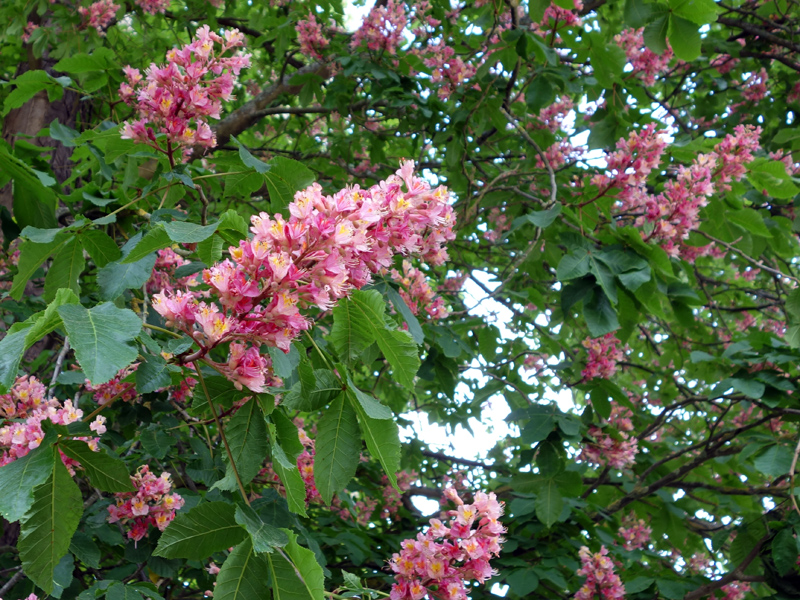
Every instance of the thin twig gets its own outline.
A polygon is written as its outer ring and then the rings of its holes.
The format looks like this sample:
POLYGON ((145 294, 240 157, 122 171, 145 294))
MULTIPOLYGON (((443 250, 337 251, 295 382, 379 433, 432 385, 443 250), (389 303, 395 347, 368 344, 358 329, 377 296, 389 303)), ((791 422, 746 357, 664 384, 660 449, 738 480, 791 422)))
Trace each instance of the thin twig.
POLYGON ((63 346, 58 355, 51 380, 49 386, 47 395, 49 400, 53 397, 55 386, 66 356, 70 348, 69 342, 69 338, 65 336, 63 346))

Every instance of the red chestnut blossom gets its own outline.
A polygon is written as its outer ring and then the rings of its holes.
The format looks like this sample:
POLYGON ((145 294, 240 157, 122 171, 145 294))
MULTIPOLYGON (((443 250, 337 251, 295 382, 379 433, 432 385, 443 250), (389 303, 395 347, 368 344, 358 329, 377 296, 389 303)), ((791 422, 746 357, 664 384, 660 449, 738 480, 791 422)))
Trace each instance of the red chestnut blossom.
POLYGON ((597 464, 603 466, 607 465, 616 469, 623 469, 633 464, 638 450, 638 444, 636 439, 631 437, 623 431, 616 432, 616 439, 598 427, 594 426, 589 428, 588 434, 595 439, 595 443, 585 443, 577 460, 597 464))
MULTIPOLYGON (((35 377, 24 376, 18 378, 7 394, 0 395, 0 467, 21 458, 40 445, 44 437, 42 422, 48 420, 54 424, 65 425, 78 421, 83 417, 83 411, 76 407, 71 400, 66 400, 63 404, 56 398, 48 399, 46 387, 35 377)), ((99 435, 105 433, 105 417, 99 417, 90 424, 90 428, 99 435)), ((61 454, 62 461, 73 475, 75 467, 81 467, 78 462, 61 454)), ((76 439, 86 442, 93 451, 97 450, 98 438, 81 437, 76 439)))
POLYGON ((395 579, 390 596, 391 600, 420 600, 425 597, 442 600, 467 600, 466 584, 473 580, 483 583, 496 574, 488 562, 492 557, 499 555, 505 529, 498 520, 503 512, 502 504, 497 501, 494 493, 476 492, 474 504, 465 504, 453 488, 446 488, 444 497, 456 504, 456 510, 450 510, 445 514, 451 518, 447 526, 438 519, 431 519, 429 527, 425 533, 419 533, 415 539, 406 539, 401 544, 402 552, 393 554, 390 565, 395 574, 395 579))
POLYGON ((297 193, 288 208, 292 217, 287 221, 279 214, 272 217, 265 212, 251 218, 253 238, 241 241, 238 248, 230 247, 231 257, 203 272, 203 279, 217 297, 222 309, 214 302, 199 302, 194 292, 161 292, 153 297, 153 307, 167 322, 189 334, 201 346, 197 359, 222 342, 233 342, 230 362, 215 365, 236 383, 258 392, 279 381, 271 376, 271 361, 257 352, 261 345, 276 347, 287 353, 295 337, 312 325, 300 310, 315 307, 326 311, 340 299, 370 282, 373 274, 391 267, 394 253, 413 254, 434 265, 441 265, 448 257, 443 244, 453 239, 454 218, 447 189, 442 186, 433 191, 425 181, 415 176, 413 163, 408 161, 391 177, 367 190, 355 186, 325 197, 317 183, 297 193))
POLYGON ((511 228, 511 224, 508 220, 507 216, 499 207, 495 207, 490 210, 488 217, 489 227, 483 235, 484 238, 492 242, 495 242, 499 240, 507 230, 511 228))
POLYGON ((453 48, 446 45, 444 41, 440 41, 435 44, 429 45, 425 52, 423 61, 426 66, 433 69, 430 82, 444 84, 438 89, 437 94, 441 99, 446 100, 459 87, 475 75, 477 68, 474 64, 464 62, 461 57, 456 56, 453 48))
POLYGON ((95 28, 97 32, 100 36, 106 36, 105 30, 113 20, 121 5, 114 4, 112 0, 99 0, 88 7, 78 7, 78 13, 85 18, 89 17, 86 26, 95 28))
POLYGON ((768 75, 765 69, 763 67, 758 73, 754 73, 750 75, 742 87, 741 92, 742 96, 746 101, 755 103, 760 101, 766 97, 767 91, 767 85, 768 75))
POLYGON ((28 43, 33 32, 37 29, 39 29, 39 25, 32 22, 28 21, 24 29, 24 32, 21 38, 24 43, 28 43))
POLYGON ((125 379, 138 368, 138 363, 134 363, 118 372, 112 379, 105 383, 93 386, 87 378, 85 381, 84 386, 88 392, 93 393, 93 398, 99 405, 103 405, 115 399, 120 399, 126 402, 133 402, 138 396, 136 391, 134 382, 124 382, 125 379))
POLYGON ((153 15, 160 13, 164 14, 169 7, 171 0, 136 0, 135 3, 147 13, 153 15))
POLYGON ((137 542, 147 535, 149 526, 153 525, 162 532, 174 518, 175 512, 183 506, 184 501, 179 494, 170 494, 172 484, 170 474, 164 471, 159 478, 151 473, 148 465, 141 465, 131 480, 136 492, 115 493, 116 503, 108 506, 108 522, 113 523, 119 521, 128 526, 127 536, 137 542))
POLYGON ((385 51, 391 55, 395 55, 398 48, 403 39, 403 32, 407 23, 404 3, 396 0, 388 0, 385 6, 374 6, 353 37, 350 45, 353 50, 365 43, 370 50, 378 50, 385 51))
POLYGON ((643 519, 636 519, 634 513, 631 513, 623 518, 622 525, 618 530, 619 535, 621 536, 624 542, 624 546, 626 550, 633 550, 643 548, 650 542, 652 530, 643 519))
POLYGON ((314 14, 309 13, 308 18, 304 20, 299 20, 295 28, 297 33, 301 53, 318 60, 324 59, 321 51, 328 47, 330 41, 323 36, 322 26, 316 20, 314 14))
POLYGON ((734 581, 725 585, 720 588, 724 595, 722 600, 742 600, 745 598, 745 594, 751 591, 751 587, 748 582, 738 581, 734 581))
POLYGON ((582 376, 584 381, 596 378, 610 379, 616 373, 617 367, 617 362, 625 358, 622 350, 618 348, 619 341, 613 333, 610 333, 598 338, 587 338, 581 343, 588 351, 588 358, 586 366, 582 371, 582 376))
POLYGON ((402 274, 395 269, 391 270, 392 279, 400 284, 400 294, 414 315, 419 315, 423 309, 431 320, 437 320, 446 317, 450 312, 441 296, 436 296, 425 275, 422 271, 412 266, 409 261, 404 260, 402 264, 403 270, 402 274))
POLYGON ((624 50, 628 61, 633 68, 632 74, 640 78, 645 86, 655 85, 656 77, 667 70, 669 63, 673 56, 673 52, 669 44, 663 54, 659 55, 646 47, 643 36, 643 28, 637 29, 629 28, 614 37, 614 41, 624 50))
POLYGON ((195 274, 176 280, 174 276, 177 267, 190 263, 170 248, 165 248, 157 251, 157 258, 150 278, 146 284, 148 293, 155 293, 159 291, 173 291, 178 287, 184 288, 196 285, 195 281, 195 274))
POLYGON ((586 581, 575 595, 575 600, 622 600, 625 593, 624 585, 614 570, 614 564, 608 556, 608 551, 603 545, 598 553, 591 554, 587 546, 582 546, 579 552, 582 565, 577 574, 586 577, 586 581))
POLYGON ((197 30, 195 41, 180 49, 174 48, 167 53, 168 65, 160 67, 151 63, 144 80, 138 70, 127 66, 124 70, 127 80, 120 88, 121 99, 138 110, 138 120, 124 123, 121 137, 149 145, 171 157, 174 150, 180 147, 186 156, 191 145, 216 146, 216 140, 206 118, 219 118, 222 101, 231 99, 235 80, 241 70, 250 65, 250 55, 237 53, 229 57, 222 56, 226 51, 244 45, 243 35, 237 30, 226 30, 223 37, 211 31, 205 24, 197 30), (166 149, 162 147, 156 133, 165 134, 166 149))

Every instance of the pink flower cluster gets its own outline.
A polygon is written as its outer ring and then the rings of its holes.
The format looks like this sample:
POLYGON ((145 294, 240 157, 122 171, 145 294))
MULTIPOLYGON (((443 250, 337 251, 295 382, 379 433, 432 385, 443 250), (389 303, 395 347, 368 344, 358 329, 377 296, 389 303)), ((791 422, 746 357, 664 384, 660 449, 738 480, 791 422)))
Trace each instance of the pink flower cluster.
POLYGON ((484 238, 491 242, 496 242, 502 238, 503 234, 511 228, 511 224, 508 219, 508 216, 498 207, 493 207, 489 212, 487 219, 487 230, 483 235, 484 238))
POLYGON ((174 493, 170 494, 172 484, 170 474, 164 471, 159 478, 151 473, 148 465, 142 465, 137 469, 137 473, 131 477, 132 484, 137 488, 135 492, 125 492, 115 494, 116 504, 109 505, 107 509, 109 514, 107 518, 109 523, 121 522, 129 527, 127 536, 137 542, 147 535, 150 524, 163 531, 174 518, 176 511, 184 505, 184 501, 180 495, 174 493))
POLYGON ((168 322, 191 336, 201 348, 191 360, 204 357, 210 349, 224 342, 231 342, 229 363, 215 365, 236 383, 259 393, 277 380, 271 377, 271 361, 258 352, 262 344, 288 352, 293 339, 312 324, 300 311, 310 307, 327 310, 352 290, 361 288, 371 281, 372 275, 391 267, 395 253, 414 254, 434 265, 441 265, 448 256, 444 244, 453 238, 454 214, 448 202, 449 192, 442 186, 433 191, 426 182, 415 175, 413 162, 407 160, 394 175, 367 190, 355 186, 325 197, 319 185, 315 184, 297 193, 288 208, 291 216, 287 222, 279 213, 274 218, 264 212, 251 218, 253 238, 241 241, 238 248, 230 247, 231 258, 203 271, 203 279, 218 297, 222 310, 213 302, 199 302, 194 292, 162 292, 153 297, 153 306, 168 322))
POLYGON ((754 73, 749 76, 741 90, 741 94, 745 101, 755 103, 764 99, 767 94, 767 86, 768 74, 763 67, 758 73, 754 73))
POLYGON ((382 481, 383 489, 382 493, 383 497, 383 509, 381 515, 384 518, 395 518, 402 503, 402 494, 410 488, 412 483, 417 480, 418 474, 414 471, 408 471, 402 470, 396 473, 397 484, 399 491, 391 485, 386 475, 383 476, 382 481))
MULTIPOLYGON (((542 126, 547 129, 552 133, 556 133, 561 127, 565 119, 574 108, 574 104, 571 98, 565 95, 560 97, 554 102, 539 111, 538 118, 542 126)), ((520 101, 525 101, 521 95, 520 101)))
POLYGON ((532 24, 532 28, 535 32, 543 37, 550 35, 555 43, 555 36, 558 30, 564 27, 578 27, 582 25, 582 20, 576 12, 582 10, 583 4, 581 0, 573 0, 574 11, 559 6, 553 2, 546 8, 541 22, 532 24))
POLYGON ((636 519, 634 513, 631 513, 623 518, 622 525, 617 531, 623 540, 623 545, 626 550, 634 550, 643 548, 650 542, 652 531, 643 519, 636 519))
POLYGON ((673 56, 672 48, 668 45, 664 53, 659 55, 646 47, 643 36, 643 28, 637 29, 627 28, 613 38, 616 44, 624 50, 628 61, 633 68, 632 73, 640 79, 645 86, 654 86, 657 76, 666 71, 673 56))
POLYGON ((579 460, 601 465, 607 465, 613 468, 622 469, 634 463, 638 448, 638 441, 628 434, 634 429, 631 419, 632 413, 629 409, 614 403, 608 423, 617 430, 613 436, 597 426, 590 427, 588 433, 595 439, 595 443, 588 443, 583 445, 579 460))
POLYGON ((700 224, 700 210, 708 203, 708 197, 718 190, 730 190, 729 182, 740 180, 746 173, 745 165, 753 159, 753 154, 759 147, 760 127, 737 125, 733 133, 725 137, 711 153, 698 155, 689 167, 679 165, 677 177, 667 182, 661 194, 647 197, 645 221, 653 224, 653 229, 648 238, 660 241, 662 246, 670 255, 675 256, 682 254, 681 242, 700 224))
POLYGON ((751 587, 748 582, 740 581, 734 581, 719 588, 724 594, 722 600, 744 600, 745 594, 751 591, 751 587))
POLYGON ((160 291, 174 291, 178 286, 184 288, 196 285, 194 274, 177 280, 175 278, 175 272, 177 268, 186 264, 189 262, 170 248, 165 248, 157 251, 157 258, 150 278, 146 284, 148 293, 154 293, 160 291))
POLYGON ((576 574, 586 577, 586 581, 574 596, 575 600, 592 600, 597 596, 601 600, 623 600, 625 592, 624 586, 614 570, 614 563, 608 555, 608 550, 602 545, 599 552, 592 554, 587 547, 583 546, 579 551, 579 555, 582 565, 576 574))
POLYGON ((134 381, 128 382, 123 381, 138 368, 139 363, 135 363, 119 371, 112 379, 105 383, 94 386, 91 384, 90 380, 86 379, 84 384, 85 390, 93 394, 94 400, 100 405, 106 404, 116 399, 120 399, 126 402, 133 402, 138 396, 136 391, 134 381))
POLYGON ((477 68, 473 63, 465 63, 460 56, 455 56, 455 51, 442 40, 428 47, 423 61, 426 66, 432 69, 431 82, 435 84, 440 82, 442 86, 437 90, 437 95, 443 100, 447 100, 455 90, 475 75, 477 68))
MULTIPOLYGON (((33 376, 24 376, 16 379, 8 394, 0 395, 0 467, 21 458, 40 445, 44 437, 42 422, 48 420, 57 425, 68 425, 83 418, 83 411, 76 407, 71 400, 66 400, 63 404, 56 398, 47 398, 46 386, 33 376)), ((105 432, 104 420, 98 419, 89 426, 100 435, 105 432)), ((79 438, 88 443, 92 450, 97 450, 97 438, 79 438)), ((63 456, 64 464, 71 469, 79 464, 73 460, 63 456)))
POLYGON ((171 0, 135 0, 135 3, 145 12, 152 15, 159 13, 165 13, 170 4, 171 0))
POLYGON ((353 50, 365 43, 370 50, 384 51, 391 55, 395 55, 398 48, 403 39, 403 32, 407 23, 407 19, 404 2, 396 0, 389 0, 384 6, 374 6, 352 38, 350 46, 353 50))
POLYGON ((87 20, 85 26, 94 27, 100 36, 106 36, 105 30, 113 20, 120 7, 111 0, 99 0, 87 7, 78 7, 78 13, 87 20))
POLYGON ((21 38, 24 43, 29 43, 31 36, 35 30, 39 29, 39 25, 30 21, 28 21, 25 27, 21 38))
POLYGON ((588 353, 587 363, 582 372, 583 381, 587 381, 596 378, 610 379, 617 372, 617 363, 623 359, 624 355, 622 351, 618 346, 620 342, 613 333, 608 333, 601 337, 597 338, 586 338, 582 343, 583 347, 587 349, 588 353))
POLYGON ((400 284, 399 293, 414 315, 419 315, 423 309, 431 320, 438 320, 447 316, 450 312, 441 296, 436 296, 425 275, 420 269, 413 267, 408 259, 402 262, 403 274, 394 269, 390 272, 393 280, 400 284))
POLYGON ((483 584, 495 574, 488 561, 499 554, 505 529, 498 520, 503 512, 502 504, 497 501, 494 493, 476 492, 473 504, 465 504, 453 488, 446 488, 445 497, 456 505, 456 510, 446 511, 450 519, 448 527, 438 519, 431 519, 429 527, 425 533, 419 533, 415 539, 407 539, 402 542, 402 552, 394 554, 390 562, 396 581, 391 588, 390 600, 420 600, 425 597, 440 600, 467 600, 467 593, 465 584, 473 580, 483 584))
POLYGON ((699 223, 701 209, 708 203, 708 197, 717 191, 731 190, 729 182, 741 180, 747 171, 745 165, 753 159, 753 153, 760 149, 759 138, 762 128, 749 125, 736 125, 733 134, 727 135, 709 154, 699 154, 689 166, 678 165, 676 177, 665 184, 663 193, 655 195, 648 193, 646 185, 649 174, 658 167, 666 145, 652 123, 639 132, 632 132, 628 138, 617 141, 617 150, 608 157, 608 174, 596 175, 591 182, 600 188, 597 198, 616 188, 617 212, 640 215, 635 219, 638 226, 650 225, 652 229, 645 240, 658 241, 668 254, 692 260, 699 255, 713 251, 710 245, 702 249, 686 247, 682 242, 699 223))
POLYGON ((146 144, 172 157, 173 150, 181 146, 185 155, 190 151, 190 145, 197 144, 209 147, 216 146, 216 140, 206 118, 219 118, 222 101, 231 99, 236 75, 250 64, 250 55, 237 53, 229 57, 221 56, 229 50, 244 45, 243 35, 237 30, 226 30, 223 38, 212 31, 206 24, 198 29, 194 41, 180 49, 174 48, 167 53, 168 64, 160 67, 154 63, 148 68, 144 80, 138 69, 124 68, 127 81, 120 86, 120 97, 137 110, 138 120, 123 123, 122 137, 146 144), (165 135, 167 146, 162 148, 157 137, 157 132, 165 135))
POLYGON ((329 46, 329 40, 323 35, 322 26, 317 22, 314 14, 309 13, 308 18, 298 22, 295 28, 298 36, 298 41, 300 45, 300 50, 302 54, 319 60, 323 60, 322 50, 329 46))
POLYGON ((687 563, 687 568, 690 572, 700 574, 705 573, 712 563, 712 561, 706 553, 694 553, 687 563))
POLYGON ((607 174, 600 174, 593 177, 591 183, 600 189, 598 198, 614 188, 618 189, 616 197, 619 212, 638 210, 646 201, 648 197, 646 186, 647 180, 651 172, 658 167, 667 144, 660 132, 656 130, 656 123, 650 123, 639 131, 632 131, 627 139, 622 138, 616 142, 616 150, 606 157, 607 174))

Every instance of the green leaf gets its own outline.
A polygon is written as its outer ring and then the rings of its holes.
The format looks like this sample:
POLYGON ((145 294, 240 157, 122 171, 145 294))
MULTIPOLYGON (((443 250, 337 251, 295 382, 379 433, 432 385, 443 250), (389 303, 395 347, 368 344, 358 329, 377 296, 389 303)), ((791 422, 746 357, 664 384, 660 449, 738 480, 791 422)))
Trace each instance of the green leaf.
POLYGON ((240 527, 235 518, 235 506, 226 502, 204 502, 184 513, 179 513, 163 532, 153 555, 168 558, 180 558, 194 560, 207 560, 212 554, 222 551, 243 541, 247 536, 245 531, 240 527))
POLYGON ((97 71, 103 71, 107 70, 111 67, 119 67, 118 62, 113 51, 108 48, 99 47, 93 50, 91 54, 81 53, 77 53, 62 59, 54 66, 54 70, 74 74, 80 74, 97 71))
POLYGON ((206 226, 202 226, 194 223, 179 221, 172 221, 174 222, 164 224, 164 229, 172 241, 178 243, 196 243, 204 241, 212 235, 217 229, 219 222, 206 226))
MULTIPOLYGON (((250 538, 246 537, 244 541, 234 548, 223 564, 217 577, 214 592, 214 600, 268 600, 269 594, 266 575, 269 569, 267 559, 255 553, 250 538)), ((244 535, 244 530, 239 529, 244 535)))
POLYGON ((269 165, 269 170, 264 175, 273 211, 278 212, 284 210, 293 200, 295 192, 305 188, 313 183, 315 179, 314 173, 300 162, 279 156, 271 159, 269 165))
POLYGON ((79 296, 80 292, 79 278, 85 266, 85 262, 83 254, 83 248, 78 238, 74 236, 57 252, 45 278, 44 299, 48 302, 52 301, 55 297, 56 292, 60 289, 69 289, 79 296))
POLYGON ((785 307, 788 313, 796 319, 800 320, 800 288, 791 291, 787 296, 785 302, 785 307))
POLYGON ((297 534, 286 529, 290 541, 283 552, 266 555, 272 584, 274 600, 324 600, 324 574, 312 551, 302 547, 297 542, 297 534))
POLYGON ((345 402, 344 396, 340 395, 322 416, 318 423, 314 476, 316 485, 320 494, 326 503, 330 504, 334 494, 342 490, 354 476, 358 465, 361 445, 357 416, 349 402, 345 402))
POLYGON ((583 250, 577 250, 563 256, 557 267, 557 277, 559 281, 566 281, 585 276, 590 270, 589 253, 583 250))
POLYGON ((640 576, 628 581, 624 581, 625 590, 627 594, 632 594, 644 591, 650 587, 655 581, 653 578, 640 576))
POLYGON ((736 211, 730 211, 726 213, 726 218, 730 221, 738 225, 743 227, 747 230, 756 235, 767 238, 771 238, 772 234, 767 227, 761 214, 756 210, 748 208, 744 208, 736 211))
POLYGON ((786 446, 774 444, 770 446, 756 457, 753 464, 758 471, 764 475, 771 477, 777 477, 789 473, 793 457, 792 451, 786 446))
POLYGON ((171 382, 170 371, 165 359, 159 355, 148 354, 140 364, 135 373, 136 390, 141 394, 151 393, 161 388, 169 386, 171 382))
POLYGON ((400 467, 400 457, 401 447, 399 438, 398 427, 393 419, 377 419, 370 416, 363 405, 354 395, 352 387, 348 392, 351 402, 357 413, 361 431, 370 454, 379 461, 392 485, 396 487, 396 474, 400 467))
POLYGON ((263 175, 259 173, 247 172, 236 172, 227 174, 225 178, 224 198, 235 196, 240 197, 248 197, 254 192, 260 189, 265 183, 263 175))
POLYGON ((2 115, 5 116, 13 109, 20 107, 37 93, 43 90, 48 90, 48 97, 51 93, 55 96, 60 89, 63 95, 63 90, 59 84, 49 75, 44 70, 29 70, 24 73, 12 81, 16 88, 6 97, 3 109, 2 115))
POLYGON ((676 57, 686 61, 692 61, 699 57, 701 50, 701 39, 698 27, 695 23, 680 17, 675 14, 671 14, 669 19, 668 38, 676 57))
POLYGON ((20 253, 18 265, 18 271, 14 278, 9 294, 14 300, 20 300, 28 281, 45 260, 53 253, 58 251, 72 239, 68 233, 64 231, 64 234, 57 236, 52 242, 45 244, 40 244, 30 241, 24 241, 20 247, 20 253))
POLYGON ((93 385, 108 382, 121 369, 132 363, 138 357, 138 350, 132 343, 142 328, 142 322, 132 310, 120 309, 107 301, 90 309, 86 309, 79 305, 68 304, 59 307, 58 312, 61 317, 80 365, 93 385))
MULTIPOLYGON (((256 400, 251 399, 235 413, 228 423, 226 429, 226 435, 235 466, 242 484, 247 485, 259 472, 267 454, 267 432, 266 423, 256 400)), ((238 486, 232 466, 228 462, 225 477, 213 485, 212 489, 235 490, 238 486)))
POLYGON ((137 589, 130 585, 127 585, 118 581, 113 581, 107 590, 105 596, 106 600, 142 600, 142 595, 137 589))
POLYGON ((553 413, 543 413, 532 415, 530 420, 521 431, 520 440, 525 444, 533 444, 547 438, 552 431, 555 425, 555 419, 553 413))
POLYGON ((698 25, 704 25, 715 22, 719 11, 714 0, 670 0, 670 9, 673 14, 688 20, 698 25))
POLYGON ((111 237, 104 232, 99 230, 89 230, 81 233, 81 241, 84 247, 98 268, 104 267, 111 262, 118 260, 121 255, 120 249, 111 237))
POLYGON ((29 327, 16 331, 7 333, 0 342, 0 385, 7 390, 13 385, 16 379, 19 366, 26 348, 26 339, 29 327))
POLYGON ((219 404, 229 409, 234 402, 243 398, 248 395, 247 393, 236 389, 233 384, 227 378, 220 376, 204 377, 205 387, 202 385, 195 386, 193 393, 192 413, 198 414, 205 411, 208 407, 209 397, 215 404, 219 404), (208 397, 205 392, 206 388, 208 391, 208 397))
POLYGON ((546 479, 541 484, 537 492, 535 503, 535 510, 537 518, 548 528, 557 522, 563 507, 563 499, 556 483, 554 479, 546 479))
MULTIPOLYGON (((150 277, 156 261, 156 255, 152 252, 136 262, 128 264, 123 264, 119 260, 109 263, 98 271, 97 280, 103 300, 114 300, 127 289, 137 289, 142 287, 150 277)), ((121 252, 123 259, 127 258, 142 239, 143 234, 141 232, 134 236, 122 247, 121 252)))
POLYGON ((656 54, 661 55, 667 50, 666 38, 670 22, 669 15, 664 15, 652 21, 644 28, 643 37, 646 46, 656 54))
POLYGON ((273 462, 273 468, 280 479, 286 490, 286 499, 290 510, 295 513, 306 517, 305 502, 305 485, 297 467, 288 457, 285 452, 275 440, 276 436, 273 434, 271 437, 271 454, 273 462))
POLYGON ((330 338, 340 355, 351 360, 363 352, 371 343, 375 341, 392 368, 393 373, 398 382, 409 389, 413 389, 415 376, 420 364, 417 347, 410 335, 406 332, 387 328, 385 317, 386 306, 380 293, 375 290, 360 290, 353 293, 350 299, 342 302, 334 309, 334 325, 331 331, 330 338))
POLYGON ((787 172, 784 164, 779 161, 771 160, 766 161, 760 160, 752 162, 748 167, 747 178, 756 190, 760 192, 764 191, 771 196, 778 199, 790 199, 797 195, 800 190, 787 172))
POLYGON ((172 243, 170 237, 165 228, 159 224, 147 232, 140 240, 128 253, 125 257, 120 260, 120 264, 124 265, 138 262, 158 250, 168 247, 172 243))
POLYGON ((241 144, 235 136, 231 136, 231 138, 234 143, 239 149, 239 156, 242 162, 245 166, 253 169, 258 173, 262 174, 267 172, 271 166, 254 157, 245 146, 241 144))
POLYGON ((737 391, 750 398, 759 399, 763 396, 766 389, 765 384, 753 379, 730 378, 724 381, 733 387, 737 391))
POLYGON ((0 496, 0 515, 9 522, 14 522, 20 520, 28 510, 34 501, 34 488, 44 483, 51 474, 54 463, 54 454, 51 447, 52 443, 56 439, 56 435, 51 432, 46 435, 40 446, 31 451, 26 455, 0 468, 0 489, 4 490, 0 496))
POLYGON ((135 490, 124 462, 117 458, 110 455, 104 450, 97 452, 92 451, 86 442, 77 440, 64 440, 59 442, 58 447, 65 455, 76 460, 81 464, 94 487, 107 492, 130 492, 135 490))
POLYGON ((78 526, 83 510, 81 492, 60 460, 55 460, 53 468, 45 482, 34 490, 34 502, 22 520, 18 548, 24 571, 28 578, 49 594, 53 591, 54 583, 53 579, 54 571, 61 559, 68 551, 71 539, 78 526))
POLYGON ((621 77, 626 61, 624 50, 615 44, 607 44, 599 33, 592 37, 592 45, 589 52, 593 73, 598 82, 605 88, 611 88, 621 77))
POLYGON ((390 408, 382 404, 375 397, 360 390, 356 387, 349 375, 347 376, 348 389, 369 418, 381 420, 392 419, 394 416, 390 408))
POLYGON ((287 545, 289 541, 288 537, 284 531, 275 527, 262 519, 256 511, 250 506, 242 505, 237 505, 235 512, 235 521, 244 528, 250 536, 253 546, 254 551, 257 553, 272 552, 275 547, 282 547, 287 545))
POLYGON ((636 28, 644 27, 648 23, 659 13, 656 9, 653 4, 647 3, 643 0, 626 0, 624 8, 624 19, 626 24, 631 27, 636 28))
POLYGON ((394 308, 404 319, 408 326, 408 331, 414 340, 418 345, 423 343, 425 336, 417 318, 413 313, 397 290, 388 285, 386 289, 388 298, 394 308))
POLYGON ((101 557, 101 553, 98 545, 94 542, 90 536, 77 530, 70 543, 69 551, 81 562, 92 568, 99 568, 101 557))
POLYGON ((772 558, 779 575, 783 576, 790 572, 795 566, 798 558, 798 547, 792 529, 788 527, 777 533, 771 545, 772 558))
POLYGON ((299 438, 299 432, 297 427, 293 421, 280 410, 276 410, 271 413, 270 419, 271 423, 269 429, 271 438, 277 437, 277 441, 287 454, 290 459, 294 464, 305 448, 299 438))
POLYGON ((600 337, 619 328, 619 322, 615 311, 604 293, 600 293, 595 289, 594 295, 591 301, 585 303, 584 306, 583 314, 592 337, 600 337))

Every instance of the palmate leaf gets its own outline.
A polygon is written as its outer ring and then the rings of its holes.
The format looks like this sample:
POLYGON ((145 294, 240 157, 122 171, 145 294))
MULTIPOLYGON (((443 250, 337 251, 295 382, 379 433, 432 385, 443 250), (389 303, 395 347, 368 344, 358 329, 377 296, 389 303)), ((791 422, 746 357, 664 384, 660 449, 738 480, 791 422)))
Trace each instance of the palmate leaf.
POLYGON ((109 381, 121 369, 133 362, 138 355, 137 349, 131 343, 141 330, 142 322, 132 310, 120 309, 107 301, 88 310, 79 305, 65 305, 58 308, 58 312, 63 321, 78 360, 89 380, 95 385, 109 381))
POLYGON ((251 540, 248 536, 243 542, 236 546, 226 559, 219 572, 214 590, 214 599, 219 600, 266 600, 270 597, 266 574, 269 570, 267 558, 254 552, 251 540))
POLYGON ((30 509, 23 517, 18 547, 24 571, 28 578, 48 593, 53 592, 53 576, 55 568, 68 550, 72 536, 76 530, 82 514, 82 499, 80 490, 67 471, 61 460, 55 460, 53 468, 45 482, 34 490, 34 501, 30 509))
POLYGON ((265 556, 268 564, 274 600, 324 600, 324 574, 312 551, 297 545, 297 534, 285 529, 290 541, 282 551, 265 556))
MULTIPOLYGON (((226 427, 226 435, 236 469, 242 484, 247 485, 258 473, 267 454, 267 427, 263 416, 256 400, 251 399, 235 413, 226 427)), ((225 477, 211 487, 230 491, 235 490, 238 486, 232 466, 228 462, 225 477)))
POLYGON ((361 445, 357 417, 349 402, 345 401, 344 395, 340 395, 322 416, 318 424, 314 473, 315 483, 320 494, 327 504, 331 502, 333 495, 344 488, 355 474, 359 459, 361 445))
POLYGON ((235 520, 235 507, 225 502, 207 502, 199 505, 184 514, 179 513, 162 534, 154 555, 166 558, 179 558, 204 560, 214 553, 224 550, 244 540, 247 534, 235 520))
POLYGON ((363 352, 372 342, 376 343, 392 368, 393 373, 398 382, 411 390, 414 385, 414 378, 420 365, 417 347, 409 333, 387 327, 385 316, 386 305, 380 293, 375 290, 360 290, 353 293, 349 299, 340 303, 333 311, 334 323, 329 339, 342 357, 351 361, 363 352))

